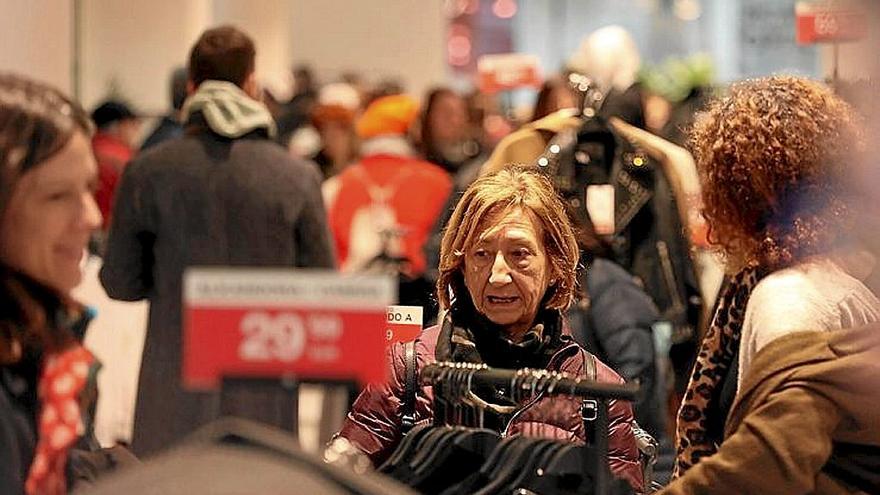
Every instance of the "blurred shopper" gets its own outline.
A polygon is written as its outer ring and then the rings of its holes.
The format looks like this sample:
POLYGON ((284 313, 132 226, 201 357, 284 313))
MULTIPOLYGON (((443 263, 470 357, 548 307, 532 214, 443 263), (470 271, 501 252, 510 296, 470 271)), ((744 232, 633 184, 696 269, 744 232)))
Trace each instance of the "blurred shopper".
POLYGON ((320 137, 320 150, 311 158, 318 166, 325 180, 336 175, 356 160, 358 143, 354 125, 355 113, 346 107, 336 104, 318 104, 312 109, 311 120, 312 125, 320 137))
POLYGON ((109 228, 114 197, 123 170, 127 163, 133 158, 136 149, 135 145, 140 131, 141 122, 139 118, 126 104, 116 101, 107 101, 98 106, 92 113, 92 119, 97 127, 97 131, 92 138, 92 146, 99 169, 99 184, 95 194, 95 198, 104 220, 102 226, 104 230, 109 228))
POLYGON ((141 146, 141 151, 145 150, 164 141, 182 136, 184 131, 181 119, 181 111, 185 100, 187 96, 187 84, 188 76, 186 67, 181 67, 172 72, 169 83, 169 94, 172 106, 172 110, 169 114, 162 116, 158 125, 145 140, 141 146))
POLYGON ((418 111, 417 103, 407 96, 397 95, 378 99, 369 106, 357 124, 357 131, 362 141, 362 159, 344 171, 324 187, 331 227, 336 241, 338 261, 343 271, 362 271, 382 255, 402 258, 406 266, 403 270, 412 275, 419 275, 425 270, 425 261, 421 249, 430 230, 450 192, 452 183, 448 176, 439 166, 415 158, 415 151, 407 138, 410 127, 415 121, 418 111))
POLYGON ((82 277, 80 266, 90 235, 101 226, 101 217, 92 193, 98 181, 98 168, 89 145, 91 123, 81 107, 56 90, 14 75, 0 74, 0 241, 0 401, 0 491, 6 494, 53 495, 66 494, 75 479, 83 475, 79 461, 86 459, 80 450, 97 447, 91 430, 96 398, 96 376, 101 364, 82 345, 83 336, 92 312, 71 298, 70 293, 82 277))
POLYGON ((293 90, 291 98, 278 109, 279 114, 277 118, 278 132, 277 138, 280 143, 286 144, 295 131, 308 123, 310 113, 316 101, 318 93, 318 87, 312 69, 307 65, 303 64, 295 66, 292 72, 293 82, 293 90))
MULTIPOLYGON (((284 149, 269 140, 276 130, 267 108, 256 99, 259 95, 254 73, 255 47, 250 37, 232 26, 224 26, 204 31, 192 49, 189 64, 189 86, 191 93, 184 106, 185 137, 148 152, 132 162, 123 175, 100 278, 110 297, 126 300, 150 299, 150 313, 139 383, 133 442, 134 451, 147 455, 167 446, 218 415, 218 396, 214 393, 189 393, 181 387, 181 306, 182 274, 187 267, 197 265, 315 267, 333 267, 333 250, 320 193, 320 176, 312 165, 292 159, 284 149)), ((249 406, 256 410, 272 407, 255 402, 249 406)))
POLYGON ((550 114, 562 109, 570 109, 576 106, 575 99, 571 88, 568 83, 559 77, 553 77, 546 79, 538 93, 531 117, 529 121, 533 122, 543 118, 550 114))
POLYGON ((419 141, 422 155, 427 160, 442 167, 453 177, 457 190, 462 191, 476 178, 481 162, 479 157, 481 151, 479 143, 470 133, 467 104, 461 96, 447 88, 434 88, 428 92, 425 98, 425 106, 421 118, 419 141))
POLYGON ((423 248, 452 190, 452 181, 444 170, 438 166, 416 158, 416 153, 407 136, 418 115, 418 105, 412 98, 402 95, 381 97, 369 105, 356 125, 361 141, 361 160, 324 184, 324 194, 337 251, 338 261, 343 271, 352 272, 372 271, 396 274, 400 279, 399 303, 424 306, 427 320, 437 313, 430 282, 424 277, 426 264, 423 248))
MULTIPOLYGON (((877 444, 877 418, 870 423, 841 398, 859 402, 861 383, 846 384, 847 363, 862 362, 861 343, 847 348, 847 336, 806 336, 798 345, 795 333, 807 331, 829 331, 866 325, 880 318, 880 302, 860 280, 874 263, 856 241, 853 196, 845 185, 857 166, 862 132, 853 110, 821 83, 793 77, 773 77, 736 84, 725 98, 713 102, 697 122, 691 139, 701 175, 704 213, 710 227, 710 240, 722 250, 731 279, 720 296, 715 316, 704 338, 678 418, 676 474, 686 476, 677 487, 688 493, 718 492, 723 486, 739 493, 777 493, 836 492, 843 487, 838 481, 828 485, 819 471, 829 458, 831 439, 854 441, 864 433, 866 442, 877 444), (719 457, 700 462, 720 448, 719 457), (780 479, 792 484, 782 491, 780 479), (744 473, 741 482, 732 473, 744 473)), ((853 367, 853 379, 863 376, 853 367)))
POLYGON ((644 112, 642 104, 642 89, 636 78, 641 65, 641 57, 634 39, 628 31, 620 26, 610 25, 596 30, 586 37, 567 63, 568 70, 584 75, 591 79, 605 96, 602 106, 603 114, 617 116, 626 122, 639 128, 645 128, 644 112))

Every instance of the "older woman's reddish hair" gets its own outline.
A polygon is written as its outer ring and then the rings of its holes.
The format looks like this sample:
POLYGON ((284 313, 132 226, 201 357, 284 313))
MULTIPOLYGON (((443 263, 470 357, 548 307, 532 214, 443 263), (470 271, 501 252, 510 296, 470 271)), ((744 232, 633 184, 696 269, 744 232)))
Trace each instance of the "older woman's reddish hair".
POLYGON ((710 227, 709 241, 718 246, 726 257, 728 270, 735 271, 746 266, 762 266, 772 270, 791 265, 810 255, 826 252, 847 237, 852 225, 845 180, 847 169, 856 165, 855 155, 862 143, 860 126, 852 108, 821 83, 797 77, 769 77, 735 84, 727 96, 715 101, 698 117, 691 134, 691 143, 703 186, 704 215, 710 227))
POLYGON ((437 296, 442 305, 448 307, 450 303, 449 293, 457 291, 456 276, 462 273, 464 262, 464 255, 472 246, 480 234, 484 221, 495 213, 520 208, 539 222, 543 237, 544 246, 550 265, 550 275, 555 281, 548 291, 553 291, 544 307, 563 310, 570 305, 575 293, 577 264, 579 260, 579 251, 574 231, 563 204, 549 180, 533 169, 515 166, 480 177, 467 189, 458 203, 446 227, 441 244, 437 296))

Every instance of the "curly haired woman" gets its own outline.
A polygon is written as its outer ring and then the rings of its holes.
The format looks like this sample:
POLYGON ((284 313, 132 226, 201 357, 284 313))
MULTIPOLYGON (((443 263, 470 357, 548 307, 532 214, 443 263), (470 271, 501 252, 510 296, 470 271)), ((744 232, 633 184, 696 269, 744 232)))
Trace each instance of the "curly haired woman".
POLYGON ((723 253, 730 279, 719 298, 718 308, 700 350, 678 418, 676 474, 680 476, 707 456, 713 455, 734 430, 727 413, 742 400, 748 378, 773 371, 757 368, 768 345, 801 331, 830 331, 862 326, 880 320, 880 302, 860 280, 871 270, 871 256, 860 250, 855 234, 853 197, 845 185, 862 145, 861 129, 852 108, 821 83, 794 77, 772 77, 735 84, 727 96, 715 102, 697 120, 691 136, 692 147, 701 177, 704 215, 710 227, 710 240, 723 253))

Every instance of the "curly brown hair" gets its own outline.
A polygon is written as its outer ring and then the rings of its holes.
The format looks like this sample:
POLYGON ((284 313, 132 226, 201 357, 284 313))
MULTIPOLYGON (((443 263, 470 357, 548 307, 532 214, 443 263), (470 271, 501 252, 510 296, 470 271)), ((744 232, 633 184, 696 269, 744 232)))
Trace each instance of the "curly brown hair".
POLYGON ((544 237, 544 244, 550 264, 550 273, 555 282, 548 290, 548 298, 544 308, 566 310, 574 297, 576 286, 576 270, 579 259, 578 246, 573 228, 562 202, 550 181, 531 167, 513 166, 494 173, 480 177, 463 193, 445 229, 441 245, 437 296, 443 306, 450 307, 450 292, 457 297, 463 295, 455 293, 462 290, 460 280, 464 262, 464 253, 468 251, 480 234, 479 230, 484 220, 497 212, 517 208, 533 214, 540 222, 544 237))
POLYGON ((826 252, 848 237, 852 222, 844 179, 846 170, 856 163, 855 154, 863 145, 862 129, 853 109, 823 84, 799 77, 778 76, 746 81, 733 85, 726 96, 715 101, 698 116, 691 134, 691 146, 700 173, 703 190, 704 215, 710 227, 709 240, 725 254, 728 270, 735 271, 747 266, 760 266, 772 270, 792 265, 807 256, 826 252))

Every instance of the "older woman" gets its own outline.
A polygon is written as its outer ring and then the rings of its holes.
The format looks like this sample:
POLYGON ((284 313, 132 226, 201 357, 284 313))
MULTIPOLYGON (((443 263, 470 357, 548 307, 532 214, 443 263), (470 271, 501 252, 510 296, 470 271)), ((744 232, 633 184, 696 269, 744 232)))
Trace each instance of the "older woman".
MULTIPOLYGON (((585 375, 592 357, 572 340, 565 328, 562 314, 569 305, 575 291, 578 248, 570 222, 550 182, 536 173, 512 168, 479 179, 463 194, 443 236, 437 292, 442 304, 449 309, 439 325, 424 330, 414 342, 418 367, 437 361, 481 363, 500 368, 536 368, 585 375)), ((404 346, 393 346, 391 381, 379 386, 368 386, 355 403, 340 433, 379 465, 401 440, 402 407, 404 400, 404 346)), ((509 433, 584 441, 585 433, 579 412, 580 401, 542 398, 511 416, 487 417, 486 423, 509 433)), ((643 484, 632 426, 632 409, 628 403, 611 401, 609 412, 611 422, 609 458, 612 472, 638 489, 643 484)), ((419 390, 414 422, 429 422, 432 418, 433 391, 429 387, 419 390)), ((596 376, 599 381, 620 383, 623 379, 596 359, 596 376)))
POLYGON ((89 141, 91 122, 79 106, 52 88, 12 75, 0 74, 0 300, 3 308, 0 314, 0 483, 3 493, 66 494, 69 454, 75 444, 90 433, 89 399, 94 400, 94 375, 98 365, 90 353, 80 345, 89 312, 69 298, 69 292, 80 282, 80 262, 90 235, 101 225, 101 216, 92 195, 97 182, 97 169, 89 141))
MULTIPOLYGON (((860 250, 854 231, 852 193, 844 185, 858 160, 854 152, 860 149, 860 130, 852 109, 823 84, 796 77, 774 77, 735 84, 728 96, 713 103, 698 120, 691 138, 703 188, 704 213, 710 228, 710 241, 720 247, 732 278, 720 296, 716 314, 705 337, 678 418, 677 474, 702 482, 705 474, 743 474, 756 467, 766 481, 794 476, 792 467, 780 463, 810 452, 806 442, 785 437, 788 432, 831 441, 819 427, 809 429, 821 408, 803 406, 810 402, 776 403, 774 410, 766 401, 754 402, 748 412, 776 414, 772 421, 800 417, 788 423, 771 423, 774 434, 762 437, 763 428, 752 425, 741 429, 726 455, 701 468, 701 460, 726 446, 739 425, 750 421, 742 412, 728 416, 732 404, 746 402, 763 380, 775 375, 793 380, 780 380, 778 389, 797 390, 794 370, 825 358, 819 354, 796 363, 789 362, 785 371, 775 367, 784 361, 763 359, 778 341, 788 341, 793 334, 806 331, 828 332, 865 325, 880 319, 880 303, 861 281, 873 264, 868 254, 860 250), (732 460, 736 445, 749 454, 722 466, 723 460, 732 460), (691 476, 688 470, 695 466, 700 469, 691 476)), ((737 493, 783 493, 773 485, 761 485, 760 476, 750 479, 758 484, 728 485, 737 493)), ((717 485, 675 485, 686 493, 720 490, 722 477, 717 485)), ((813 470, 797 481, 813 480, 817 473, 813 470)), ((791 484, 803 493, 816 487, 791 484)), ((790 348, 780 356, 793 356, 790 348)), ((815 348, 804 342, 802 348, 815 348)))

